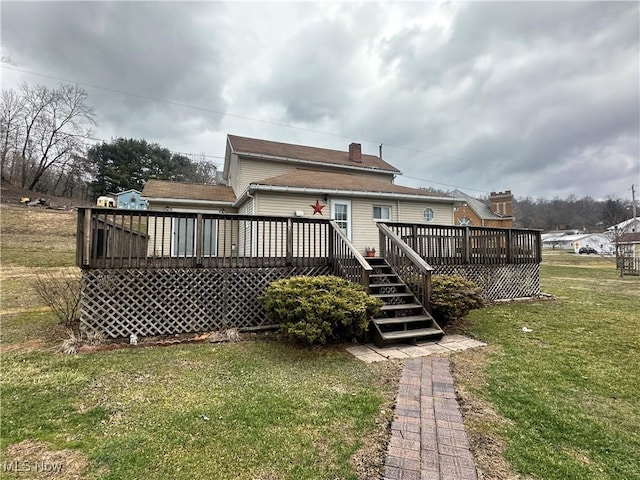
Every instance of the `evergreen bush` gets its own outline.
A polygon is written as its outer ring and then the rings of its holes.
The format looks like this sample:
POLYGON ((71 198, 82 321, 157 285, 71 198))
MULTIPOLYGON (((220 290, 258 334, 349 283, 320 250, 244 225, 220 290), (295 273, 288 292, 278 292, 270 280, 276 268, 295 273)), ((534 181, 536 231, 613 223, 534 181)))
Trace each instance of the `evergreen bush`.
POLYGON ((290 339, 306 345, 316 345, 350 340, 354 337, 361 337, 367 330, 369 318, 377 313, 382 305, 381 301, 368 295, 360 285, 335 276, 321 276, 313 277, 300 276, 271 282, 260 299, 270 322, 280 324, 281 331, 290 339))

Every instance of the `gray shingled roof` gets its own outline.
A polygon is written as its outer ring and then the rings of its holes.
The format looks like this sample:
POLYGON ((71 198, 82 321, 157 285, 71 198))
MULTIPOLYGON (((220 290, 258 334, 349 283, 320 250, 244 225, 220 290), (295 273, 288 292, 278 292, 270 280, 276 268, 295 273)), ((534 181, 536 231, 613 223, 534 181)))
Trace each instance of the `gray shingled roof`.
POLYGON ((233 202, 237 199, 232 188, 228 186, 218 185, 195 184, 179 182, 155 180, 148 180, 146 183, 142 192, 142 196, 148 198, 166 198, 196 200, 216 202, 233 202))
POLYGON ((264 185, 327 190, 345 190, 361 192, 384 193, 414 195, 428 197, 436 197, 441 198, 447 196, 423 190, 398 185, 376 180, 356 174, 332 173, 311 170, 297 169, 282 175, 258 181, 252 182, 252 185, 264 185))
POLYGON ((267 156, 320 163, 353 167, 366 168, 398 174, 399 170, 377 156, 362 154, 362 164, 349 160, 349 151, 341 151, 291 144, 256 139, 232 135, 228 135, 228 140, 233 152, 237 154, 241 153, 267 156))

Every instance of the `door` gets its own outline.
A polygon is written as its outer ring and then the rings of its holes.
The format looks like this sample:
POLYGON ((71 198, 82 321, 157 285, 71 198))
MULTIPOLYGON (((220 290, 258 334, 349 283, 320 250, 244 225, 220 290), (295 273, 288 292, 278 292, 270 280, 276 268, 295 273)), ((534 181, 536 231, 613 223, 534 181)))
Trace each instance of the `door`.
MULTIPOLYGON (((174 218, 172 221, 172 238, 171 242, 172 248, 172 256, 177 257, 191 257, 195 256, 195 239, 198 234, 196 220, 195 218, 174 218)), ((217 255, 217 220, 213 219, 203 219, 203 235, 202 244, 204 256, 213 256, 217 255)))
POLYGON ((349 240, 352 240, 351 200, 331 199, 331 217, 343 231, 349 240))

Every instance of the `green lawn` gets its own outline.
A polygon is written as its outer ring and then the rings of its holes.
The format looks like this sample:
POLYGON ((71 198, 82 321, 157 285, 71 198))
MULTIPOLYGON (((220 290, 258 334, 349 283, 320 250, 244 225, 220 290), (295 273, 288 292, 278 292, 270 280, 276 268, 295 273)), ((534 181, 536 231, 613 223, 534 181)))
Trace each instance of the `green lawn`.
POLYGON ((495 306, 472 312, 468 328, 470 333, 492 345, 484 356, 483 383, 470 381, 466 385, 479 399, 489 402, 506 421, 493 424, 493 433, 506 441, 505 457, 516 472, 533 478, 556 479, 640 479, 640 277, 618 278, 612 259, 580 256, 558 251, 545 253, 541 269, 542 291, 555 295, 556 301, 495 306), (533 331, 527 334, 521 330, 525 326, 533 331))
POLYGON ((149 479, 366 479, 375 477, 384 458, 384 442, 400 368, 398 363, 366 365, 340 349, 302 349, 264 338, 249 342, 127 349, 68 356, 55 353, 65 334, 34 291, 35 276, 74 264, 74 213, 38 212, 2 205, 2 245, 0 342, 2 375, 0 380, 1 410, 0 478, 38 478, 35 472, 35 462, 49 458, 63 464, 62 474, 54 478, 149 479), (7 472, 6 464, 30 461, 31 474, 7 472))

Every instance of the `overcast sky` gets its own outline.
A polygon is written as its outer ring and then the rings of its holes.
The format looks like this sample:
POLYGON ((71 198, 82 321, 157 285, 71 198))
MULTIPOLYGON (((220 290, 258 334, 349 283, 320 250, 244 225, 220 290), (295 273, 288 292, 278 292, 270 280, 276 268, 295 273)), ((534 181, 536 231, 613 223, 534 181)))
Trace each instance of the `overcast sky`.
POLYGON ((96 112, 95 137, 108 140, 115 137, 144 138, 178 152, 204 154, 221 166, 227 134, 344 150, 353 141, 362 143, 364 153, 376 154, 382 142, 384 158, 403 172, 397 183, 414 187, 459 188, 474 196, 510 188, 517 197, 617 196, 630 199, 630 184, 640 185, 640 15, 638 2, 430 3, 304 3, 2 2, 1 49, 15 64, 2 64, 2 88, 14 88, 22 81, 58 86, 62 80, 83 85, 96 112))

